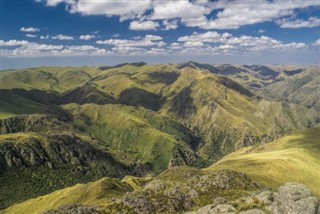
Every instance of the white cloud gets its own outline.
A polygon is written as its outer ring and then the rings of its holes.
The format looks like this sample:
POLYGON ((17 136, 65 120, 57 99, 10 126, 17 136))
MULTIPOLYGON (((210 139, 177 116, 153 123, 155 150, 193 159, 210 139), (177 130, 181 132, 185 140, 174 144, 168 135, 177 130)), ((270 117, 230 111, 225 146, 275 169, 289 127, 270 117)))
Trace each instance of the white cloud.
POLYGON ((203 42, 199 41, 188 41, 184 43, 184 46, 187 47, 195 47, 204 46, 203 42))
POLYGON ((106 55, 111 53, 105 49, 92 46, 88 45, 73 46, 67 45, 61 45, 41 44, 33 42, 29 42, 24 40, 18 41, 20 40, 12 40, 6 41, 0 40, 0 45, 4 47, 16 47, 8 49, 3 48, 1 51, 5 57, 31 57, 54 56, 86 56, 90 55, 94 56, 99 55, 106 55))
POLYGON ((263 29, 261 29, 257 32, 260 33, 262 33, 260 34, 267 32, 263 29))
POLYGON ((156 35, 151 35, 149 34, 145 36, 145 39, 148 40, 154 41, 158 41, 164 39, 160 36, 156 35))
MULTIPOLYGON (((195 32, 189 35, 179 37, 177 40, 168 44, 161 36, 149 34, 143 37, 139 36, 129 39, 114 39, 100 40, 95 43, 99 45, 72 45, 50 44, 46 44, 31 42, 24 40, 10 40, 8 41, 0 40, 0 45, 3 47, 1 51, 5 57, 30 57, 53 56, 102 56, 113 55, 132 56, 165 55, 169 56, 196 55, 208 56, 217 55, 225 56, 234 55, 238 56, 263 54, 264 55, 272 54, 295 53, 300 53, 305 50, 314 51, 315 48, 311 48, 305 43, 292 42, 288 43, 266 36, 260 36, 258 37, 246 35, 236 36, 229 33, 220 33, 213 31, 210 31, 201 33, 195 32), (100 45, 107 45, 112 47, 100 47, 100 45)), ((313 43, 320 46, 320 38, 313 43)))
POLYGON ((314 45, 319 46, 320 46, 320 38, 318 39, 314 42, 314 45))
POLYGON ((8 41, 0 40, 0 45, 3 46, 18 46, 25 45, 29 44, 29 42, 24 40, 10 40, 8 41))
POLYGON ((115 16, 119 16, 123 19, 131 19, 136 17, 140 17, 145 11, 151 7, 152 0, 148 0, 138 1, 132 0, 122 1, 124 0, 116 1, 99 1, 77 0, 78 1, 72 0, 46 0, 47 6, 56 6, 63 2, 68 5, 67 9, 72 13, 80 13, 84 15, 98 15, 115 16))
POLYGON ((193 4, 188 0, 181 0, 177 1, 173 0, 168 0, 170 1, 154 1, 154 12, 152 16, 151 15, 151 19, 162 19, 183 18, 194 18, 210 13, 211 9, 202 5, 193 4))
POLYGON ((81 40, 90 40, 96 37, 93 35, 80 35, 79 38, 81 40))
POLYGON ((120 37, 120 34, 118 33, 112 35, 113 38, 117 38, 120 37))
POLYGON ((161 23, 165 26, 164 27, 162 30, 173 30, 177 28, 178 26, 178 20, 176 19, 174 20, 169 20, 171 21, 167 20, 165 20, 161 23))
POLYGON ((62 2, 66 5, 66 9, 71 13, 80 13, 83 15, 94 15, 119 16, 121 21, 127 19, 131 19, 130 29, 135 30, 149 30, 158 28, 160 20, 164 26, 163 30, 176 29, 180 23, 190 27, 198 27, 204 29, 236 29, 242 26, 271 21, 275 21, 282 26, 303 26, 314 27, 319 26, 317 20, 307 19, 309 20, 297 20, 281 23, 278 20, 284 17, 292 19, 296 14, 298 9, 303 9, 312 6, 320 6, 320 0, 289 0, 291 1, 277 0, 234 1, 228 0, 195 0, 191 1, 187 0, 143 0, 139 1, 135 0, 99 0, 95 1, 81 0, 44 0, 48 6, 56 6, 62 2), (216 15, 208 19, 207 15, 212 13, 216 15), (170 20, 175 19, 175 21, 170 20))
MULTIPOLYGON (((187 36, 179 37, 177 41, 180 42, 184 42, 184 47, 202 47, 210 48, 210 50, 215 52, 223 50, 225 52, 233 51, 238 51, 238 53, 265 51, 287 50, 300 49, 308 47, 305 43, 294 43, 296 42, 288 43, 283 43, 282 41, 271 38, 266 36, 256 37, 244 35, 238 37, 232 35, 228 33, 220 33, 212 31, 209 31, 204 33, 199 33, 195 32, 191 35, 187 36)), ((178 43, 174 44, 178 46, 179 48, 178 43)))
POLYGON ((33 34, 26 34, 26 37, 33 38, 37 37, 37 35, 33 34))
POLYGON ((162 37, 154 35, 147 35, 143 38, 140 38, 132 40, 123 39, 110 39, 102 41, 103 40, 99 40, 95 43, 100 44, 111 45, 115 46, 134 47, 142 47, 153 46, 157 45, 157 42, 154 41, 157 41, 162 40, 162 37))
POLYGON ((40 39, 45 40, 50 38, 50 36, 48 35, 42 35, 41 34, 40 39))
POLYGON ((40 29, 33 27, 24 27, 20 28, 20 31, 23 32, 39 32, 40 30, 40 29))
POLYGON ((192 35, 188 36, 179 37, 178 40, 178 41, 183 42, 212 42, 210 43, 222 42, 227 41, 225 40, 233 35, 226 33, 221 34, 213 31, 209 31, 205 33, 200 33, 194 32, 192 35))
POLYGON ((69 36, 61 34, 54 36, 52 36, 52 39, 59 40, 74 40, 74 37, 73 36, 69 36))
POLYGON ((286 1, 280 0, 268 1, 264 0, 250 1, 231 1, 224 0, 220 1, 214 1, 210 4, 212 9, 215 10, 220 9, 215 18, 208 19, 204 16, 200 16, 192 18, 185 19, 181 20, 188 26, 195 27, 199 27, 205 29, 236 29, 244 25, 247 25, 265 22, 269 21, 273 21, 281 17, 294 15, 295 9, 301 8, 305 8, 311 6, 315 6, 320 5, 320 2, 317 0, 310 0, 306 1, 302 0, 286 1))
POLYGON ((281 19, 276 21, 276 23, 280 25, 281 28, 309 28, 316 27, 320 26, 320 18, 314 17, 310 17, 306 20, 300 19, 291 20, 293 19, 281 19))
POLYGON ((132 30, 153 30, 157 29, 158 26, 159 28, 159 23, 157 22, 152 21, 148 20, 150 21, 132 21, 130 24, 129 28, 132 30))

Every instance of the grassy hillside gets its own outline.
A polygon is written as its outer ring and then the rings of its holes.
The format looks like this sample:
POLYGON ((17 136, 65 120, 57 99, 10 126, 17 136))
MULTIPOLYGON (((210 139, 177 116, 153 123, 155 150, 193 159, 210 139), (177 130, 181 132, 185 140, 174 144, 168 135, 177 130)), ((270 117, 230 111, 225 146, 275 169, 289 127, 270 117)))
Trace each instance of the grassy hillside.
POLYGON ((72 123, 79 129, 94 136, 98 139, 103 142, 105 146, 109 149, 115 158, 127 164, 137 163, 146 165, 156 172, 162 171, 168 167, 171 162, 172 165, 177 157, 173 157, 176 152, 179 156, 179 152, 187 156, 189 155, 190 160, 186 159, 181 164, 191 164, 195 162, 196 156, 192 148, 193 144, 197 143, 188 129, 166 117, 159 115, 152 111, 142 108, 134 108, 122 105, 103 105, 91 104, 81 105, 69 104, 62 107, 73 116, 72 123))
POLYGON ((26 214, 29 213, 41 213, 48 210, 67 204, 74 204, 91 205, 100 206, 105 205, 112 202, 112 197, 123 196, 125 193, 133 190, 129 185, 117 179, 103 178, 97 181, 85 184, 80 184, 60 190, 56 191, 44 196, 29 200, 21 204, 16 205, 2 212, 5 213, 18 214, 22 212, 26 214))
POLYGON ((225 157, 204 171, 209 171, 223 169, 232 169, 246 173, 254 180, 266 186, 275 188, 287 182, 299 182, 304 184, 310 188, 319 198, 320 194, 320 170, 320 160, 319 156, 320 148, 320 142, 319 138, 320 128, 314 128, 301 131, 293 131, 289 134, 273 142, 253 147, 244 148, 225 157))
POLYGON ((0 119, 5 118, 6 118, 17 115, 25 114, 29 114, 40 113, 44 111, 44 105, 29 99, 9 90, 1 90, 0 93, 0 119))
POLYGON ((2 185, 0 187, 0 209, 8 206, 14 203, 51 192, 80 182, 87 182, 107 175, 113 177, 121 177, 131 172, 129 168, 115 160, 101 142, 75 130, 61 118, 51 115, 32 115, 15 117, 3 120, 0 120, 1 127, 0 144, 0 181, 2 185))
MULTIPOLYGON (((295 95, 310 94, 306 99, 317 97, 317 88, 316 73, 312 77, 312 84, 307 83, 300 87, 295 86, 295 79, 300 83, 300 77, 308 71, 284 67, 225 65, 209 65, 190 62, 183 65, 166 64, 149 65, 142 63, 125 64, 112 67, 43 67, 1 72, 0 99, 0 147, 0 178, 3 192, 2 207, 56 190, 80 182, 88 182, 106 175, 117 177, 122 176, 126 173, 137 175, 160 173, 169 168, 182 165, 197 166, 206 166, 243 147, 254 146, 234 153, 241 155, 233 161, 224 159, 215 166, 228 167, 227 163, 242 170, 249 168, 246 172, 262 183, 274 187, 285 181, 279 174, 284 166, 291 170, 297 165, 311 178, 319 175, 311 172, 318 164, 316 157, 309 152, 301 153, 301 149, 295 146, 293 150, 288 150, 290 141, 295 142, 298 138, 283 138, 270 144, 257 145, 274 140, 293 130, 315 127, 320 121, 320 114, 311 102, 283 100, 283 95, 277 98, 260 95, 265 85, 283 86, 295 95), (275 177, 280 176, 279 183, 274 179, 267 180, 266 175, 259 173, 257 167, 267 163, 248 164, 260 158, 264 160, 274 160, 282 164, 265 165, 274 170, 275 177), (310 172, 303 168, 309 166, 303 161, 310 161, 310 172), (268 154, 263 150, 264 146, 271 149, 268 154), (261 87, 250 86, 251 83, 259 84, 261 87), (271 145, 284 145, 282 148, 271 145)), ((305 180, 312 186, 316 185, 315 181, 305 180)), ((299 135, 300 132, 292 132, 292 136, 299 135)), ((174 180, 175 174, 169 177, 174 180)), ((129 182, 140 183, 133 180, 129 182)))
MULTIPOLYGON (((74 207, 78 204, 77 210, 83 209, 87 205, 93 206, 102 213, 181 213, 188 210, 195 210, 200 207, 210 203, 219 196, 223 196, 228 200, 234 200, 246 195, 254 190, 258 190, 259 186, 243 174, 232 171, 223 171, 215 173, 204 173, 192 168, 175 168, 166 172, 158 177, 146 181, 143 179, 133 178, 140 183, 139 188, 135 190, 130 184, 126 178, 121 181, 116 179, 103 178, 97 181, 85 184, 80 184, 60 190, 56 191, 45 196, 38 197, 13 206, 3 211, 3 213, 20 213, 22 210, 25 214, 34 213, 42 213, 51 209, 54 210, 59 209, 67 212, 68 208, 68 204, 74 207)), ((238 205, 238 210, 243 209, 237 201, 238 205)))
POLYGON ((310 108, 314 108, 320 111, 320 102, 318 98, 320 97, 320 71, 319 66, 315 66, 308 69, 306 72, 300 73, 284 80, 285 81, 274 83, 266 87, 264 90, 265 95, 288 101, 294 103, 299 103, 304 105, 310 108))

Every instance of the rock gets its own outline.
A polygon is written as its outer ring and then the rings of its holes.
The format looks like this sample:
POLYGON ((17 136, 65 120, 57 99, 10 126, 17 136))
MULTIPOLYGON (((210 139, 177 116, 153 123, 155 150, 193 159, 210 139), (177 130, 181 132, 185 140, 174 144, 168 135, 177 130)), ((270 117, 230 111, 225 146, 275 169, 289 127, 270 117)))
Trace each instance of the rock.
POLYGON ((215 207, 213 208, 215 209, 210 210, 210 214, 222 214, 220 213, 227 214, 234 214, 236 210, 232 205, 228 204, 223 204, 219 205, 215 207))
POLYGON ((259 209, 251 209, 244 211, 238 213, 241 214, 264 214, 266 213, 259 209))
POLYGON ((214 201, 213 205, 215 206, 226 203, 228 201, 223 197, 218 196, 214 201))
POLYGON ((260 200, 258 201, 264 205, 264 206, 269 205, 272 203, 272 192, 269 190, 265 190, 267 191, 263 191, 256 194, 253 196, 258 200, 260 200))
POLYGON ((272 213, 277 214, 317 214, 318 201, 311 193, 305 185, 297 183, 287 183, 279 188, 277 193, 275 194, 275 198, 272 204, 272 213))

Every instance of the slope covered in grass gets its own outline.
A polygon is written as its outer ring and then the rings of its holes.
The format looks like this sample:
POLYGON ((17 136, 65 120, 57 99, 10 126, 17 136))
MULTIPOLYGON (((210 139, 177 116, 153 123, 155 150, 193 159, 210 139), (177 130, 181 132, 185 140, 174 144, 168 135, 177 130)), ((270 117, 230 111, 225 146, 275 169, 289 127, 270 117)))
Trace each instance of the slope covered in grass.
POLYGON ((136 188, 136 182, 132 188, 132 183, 125 178, 123 180, 104 178, 97 181, 85 184, 80 184, 60 190, 56 191, 45 196, 38 197, 13 206, 7 209, 2 213, 20 213, 22 210, 24 214, 35 213, 42 213, 51 209, 54 210, 59 209, 65 211, 61 213, 68 213, 68 205, 78 205, 78 210, 85 207, 86 205, 95 206, 102 213, 176 213, 182 213, 188 210, 193 210, 210 203, 215 199, 223 196, 228 200, 233 200, 246 195, 254 190, 258 190, 259 186, 244 174, 229 170, 211 173, 204 173, 199 170, 185 167, 181 168, 174 168, 157 177, 145 179, 145 178, 130 178, 139 183, 139 188, 136 188))
POLYGON ((115 158, 127 164, 138 163, 146 166, 157 172, 165 169, 170 165, 191 164, 195 162, 196 156, 192 148, 193 144, 197 143, 189 130, 180 124, 173 121, 167 117, 159 115, 152 111, 142 108, 134 108, 122 105, 105 105, 89 104, 83 105, 69 104, 62 107, 73 116, 72 123, 79 129, 94 136, 101 141, 108 148, 115 158), (181 152, 183 157, 179 157, 181 152))
POLYGON ((286 182, 299 182, 304 184, 310 188, 317 196, 320 196, 320 160, 319 156, 320 148, 320 142, 319 138, 320 128, 314 128, 301 131, 293 131, 289 134, 273 142, 253 147, 248 147, 230 154, 208 168, 205 170, 207 171, 223 169, 232 169, 246 173, 254 180, 268 187, 277 187, 286 182))
POLYGON ((6 90, 0 90, 0 119, 5 118, 6 118, 17 115, 25 114, 29 114, 40 113, 44 111, 44 105, 29 99, 16 93, 12 91, 6 90))
POLYGON ((67 204, 74 204, 91 205, 100 206, 105 205, 112 202, 112 197, 123 196, 125 193, 133 190, 129 185, 117 179, 103 178, 99 180, 94 182, 83 184, 77 184, 77 185, 53 192, 45 196, 38 197, 34 199, 29 200, 25 202, 14 206, 8 209, 3 212, 4 213, 18 214, 22 212, 26 214, 29 213, 41 213, 48 210, 67 204))

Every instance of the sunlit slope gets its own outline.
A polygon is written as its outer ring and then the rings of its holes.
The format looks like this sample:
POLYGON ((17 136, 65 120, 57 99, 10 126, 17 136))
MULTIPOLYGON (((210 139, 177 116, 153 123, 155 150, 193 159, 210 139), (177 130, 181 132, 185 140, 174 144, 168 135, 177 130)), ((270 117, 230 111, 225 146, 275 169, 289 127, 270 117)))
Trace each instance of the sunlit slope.
MULTIPOLYGON (((49 210, 61 209, 60 213, 68 213, 68 204, 72 206, 78 205, 77 212, 82 213, 80 210, 84 210, 86 206, 90 205, 101 211, 96 213, 183 213, 189 210, 194 210, 210 203, 219 196, 224 197, 228 200, 233 200, 246 195, 252 191, 258 190, 260 186, 251 180, 247 175, 229 170, 223 170, 219 172, 209 173, 203 172, 198 169, 187 167, 179 167, 168 170, 156 177, 141 178, 129 176, 121 180, 115 179, 104 178, 97 181, 85 184, 80 184, 53 192, 47 195, 28 200, 19 204, 14 205, 3 211, 3 213, 45 213, 49 210), (144 211, 147 209, 151 211, 144 211)), ((238 210, 242 209, 241 203, 238 202, 238 210)), ((82 212, 85 213, 94 213, 92 212, 82 212)))
POLYGON ((246 173, 256 181, 270 187, 277 187, 284 183, 294 181, 303 183, 309 187, 314 193, 320 196, 320 159, 319 155, 320 149, 320 128, 314 128, 301 131, 293 131, 289 134, 273 142, 253 147, 244 148, 225 157, 205 170, 207 171, 225 169, 232 169, 246 173))
MULTIPOLYGON (((193 135, 202 136, 202 143, 197 149, 200 155, 210 160, 216 160, 233 151, 244 146, 254 145, 262 141, 273 139, 291 129, 301 129, 307 127, 313 127, 320 118, 319 112, 299 105, 267 100, 258 96, 238 83, 222 75, 228 71, 233 72, 240 68, 225 66, 225 72, 219 73, 212 73, 207 69, 203 70, 197 67, 182 66, 171 64, 162 65, 126 64, 113 67, 82 67, 77 69, 69 67, 59 68, 40 68, 5 72, 3 79, 10 78, 6 81, 12 88, 19 87, 30 89, 26 85, 43 90, 49 90, 50 95, 58 96, 50 100, 51 104, 62 105, 71 103, 84 104, 122 104, 128 106, 128 108, 139 107, 150 110, 161 115, 168 116, 174 121, 180 123, 191 131, 193 135), (26 84, 20 81, 9 83, 17 74, 20 79, 31 75, 30 79, 25 80, 26 84), (52 78, 57 80, 57 84, 51 84, 52 78), (47 77, 48 81, 44 81, 43 76, 47 77), (67 84, 72 82, 72 86, 67 84), (41 84, 36 81, 37 78, 41 84), (17 86, 18 83, 23 85, 17 86)), ((266 68, 262 68, 256 72, 268 75, 274 75, 266 68)))
POLYGON ((193 143, 197 143, 193 138, 189 130, 180 124, 173 121, 167 117, 159 115, 152 111, 142 108, 134 108, 122 105, 107 105, 87 104, 83 105, 70 104, 62 106, 63 109, 70 113, 73 119, 72 123, 79 129, 94 136, 104 143, 109 149, 115 158, 125 163, 139 163, 151 167, 152 170, 159 171, 166 169, 169 165, 191 164, 195 159, 196 155, 192 149, 193 143), (181 153, 189 158, 184 159, 178 156, 181 153))
POLYGON ((41 213, 48 210, 58 207, 65 204, 71 204, 94 205, 99 206, 108 204, 112 201, 112 197, 117 197, 124 195, 125 193, 133 190, 129 185, 117 179, 103 178, 97 181, 85 184, 77 184, 77 185, 53 192, 45 196, 38 197, 34 199, 29 200, 20 204, 15 205, 5 210, 3 213, 18 214, 22 212, 26 214, 29 213, 41 213))
POLYGON ((1 89, 12 89, 16 88, 28 90, 36 90, 34 89, 45 91, 61 92, 77 86, 87 81, 97 73, 101 71, 94 67, 36 67, 38 68, 33 68, 14 70, 3 71, 0 73, 1 81, 1 89))

